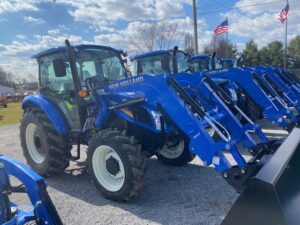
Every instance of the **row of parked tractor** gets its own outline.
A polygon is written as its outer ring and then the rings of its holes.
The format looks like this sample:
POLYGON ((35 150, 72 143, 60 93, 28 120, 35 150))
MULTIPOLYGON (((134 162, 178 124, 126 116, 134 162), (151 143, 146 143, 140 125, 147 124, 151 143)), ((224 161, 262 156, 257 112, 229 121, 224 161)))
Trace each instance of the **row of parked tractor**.
MULTIPOLYGON (((131 58, 132 72, 127 71, 126 53, 110 47, 95 45, 83 45, 73 46, 66 40, 66 46, 46 50, 33 56, 38 61, 40 93, 23 99, 22 107, 24 112, 20 128, 20 139, 24 155, 29 166, 42 176, 60 175, 69 165, 70 160, 76 160, 80 158, 81 145, 88 145, 86 167, 88 173, 96 187, 103 196, 114 201, 128 201, 142 191, 147 158, 155 155, 162 163, 179 166, 186 164, 198 156, 205 165, 214 167, 230 185, 234 187, 241 195, 221 225, 242 224, 246 225, 285 224, 298 224, 299 218, 300 162, 300 131, 299 126, 300 101, 300 81, 290 72, 280 68, 260 66, 251 68, 245 67, 236 67, 235 60, 218 58, 215 54, 190 56, 177 49, 144 53, 131 58), (286 139, 270 139, 266 137, 257 121, 265 118, 291 133, 286 139), (73 145, 77 146, 75 154, 70 152, 73 145), (248 152, 248 158, 243 155, 245 148, 248 152)), ((0 223, 24 224, 29 221, 35 220, 42 224, 61 224, 60 219, 46 191, 44 181, 32 171, 5 157, 0 157, 0 174, 6 177, 0 185, 2 195, 1 199, 0 223), (27 191, 35 210, 12 212, 10 206, 15 206, 9 199, 9 194, 15 191, 27 191), (23 181, 24 187, 11 187, 6 175, 12 175, 23 181)))

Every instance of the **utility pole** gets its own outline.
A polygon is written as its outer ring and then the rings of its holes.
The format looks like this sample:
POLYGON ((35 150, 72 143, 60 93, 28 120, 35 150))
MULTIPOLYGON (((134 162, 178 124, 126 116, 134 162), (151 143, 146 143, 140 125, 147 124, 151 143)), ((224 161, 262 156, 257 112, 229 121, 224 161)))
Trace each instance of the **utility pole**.
POLYGON ((197 24, 197 11, 196 0, 193 0, 193 12, 194 28, 194 43, 195 53, 198 54, 198 39, 197 24))

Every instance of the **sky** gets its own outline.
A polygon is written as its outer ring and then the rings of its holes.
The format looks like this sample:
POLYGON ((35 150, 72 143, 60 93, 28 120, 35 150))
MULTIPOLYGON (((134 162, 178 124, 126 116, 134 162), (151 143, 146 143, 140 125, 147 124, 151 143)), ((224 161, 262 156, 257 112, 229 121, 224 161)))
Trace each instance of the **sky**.
MULTIPOLYGON (((178 32, 193 33, 192 6, 192 0, 73 0, 0 0, 0 66, 19 77, 27 77, 37 76, 37 62, 30 58, 33 54, 49 48, 63 45, 66 38, 70 40, 72 44, 91 43, 119 48, 133 54, 132 47, 127 39, 142 26, 162 20, 178 24, 178 32)), ((228 17, 229 23, 229 39, 236 43, 241 52, 244 47, 245 43, 251 39, 255 40, 260 48, 272 41, 277 40, 284 41, 284 33, 285 27, 278 19, 279 12, 285 7, 286 0, 197 0, 197 6, 199 45, 200 52, 211 41, 214 28, 228 17)), ((288 40, 300 34, 300 0, 289 0, 290 6, 288 40)))

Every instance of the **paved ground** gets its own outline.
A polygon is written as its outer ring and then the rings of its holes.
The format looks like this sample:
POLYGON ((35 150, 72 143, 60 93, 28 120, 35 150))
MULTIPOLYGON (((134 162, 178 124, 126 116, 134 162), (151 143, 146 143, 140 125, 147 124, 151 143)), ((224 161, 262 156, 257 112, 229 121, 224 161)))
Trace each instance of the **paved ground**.
MULTIPOLYGON (((71 165, 63 175, 53 178, 46 179, 49 185, 48 191, 65 225, 66 224, 78 225, 87 224, 112 224, 151 225, 155 224, 168 225, 184 224, 199 225, 219 225, 229 209, 238 196, 234 189, 225 182, 212 168, 202 167, 199 159, 195 159, 192 163, 184 167, 176 168, 162 165, 155 159, 148 159, 148 169, 146 175, 146 187, 142 194, 131 202, 122 204, 113 202, 103 198, 96 190, 85 173, 81 163, 72 163, 71 165)), ((19 132, 18 125, 0 127, 0 153, 10 156, 25 162, 21 150, 18 136, 19 132)), ((286 133, 268 124, 269 129, 264 130, 269 137, 282 137, 286 133)), ((17 199, 21 202, 25 201, 24 197, 18 196, 17 199)))

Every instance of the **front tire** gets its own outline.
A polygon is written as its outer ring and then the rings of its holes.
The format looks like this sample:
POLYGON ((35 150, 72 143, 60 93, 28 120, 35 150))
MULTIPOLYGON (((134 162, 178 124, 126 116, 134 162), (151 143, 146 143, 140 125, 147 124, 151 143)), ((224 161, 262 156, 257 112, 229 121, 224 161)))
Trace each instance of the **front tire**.
POLYGON ((68 158, 69 152, 72 146, 68 145, 65 137, 58 135, 53 126, 46 115, 39 109, 34 108, 32 109, 27 109, 21 121, 20 130, 20 135, 21 145, 23 150, 23 154, 26 159, 28 165, 30 165, 34 170, 40 174, 45 176, 56 175, 61 173, 69 166, 69 162, 68 158))
POLYGON ((190 162, 195 158, 195 154, 190 153, 188 146, 188 145, 184 139, 180 139, 182 140, 179 140, 174 144, 169 145, 167 142, 156 154, 158 159, 159 160, 163 163, 168 165, 177 166, 183 166, 190 162))
POLYGON ((131 138, 118 130, 109 129, 105 129, 93 136, 89 143, 87 160, 88 164, 88 172, 96 187, 104 197, 116 201, 128 201, 133 197, 138 195, 144 185, 143 181, 146 165, 146 160, 142 153, 139 145, 135 142, 133 137, 131 138))

